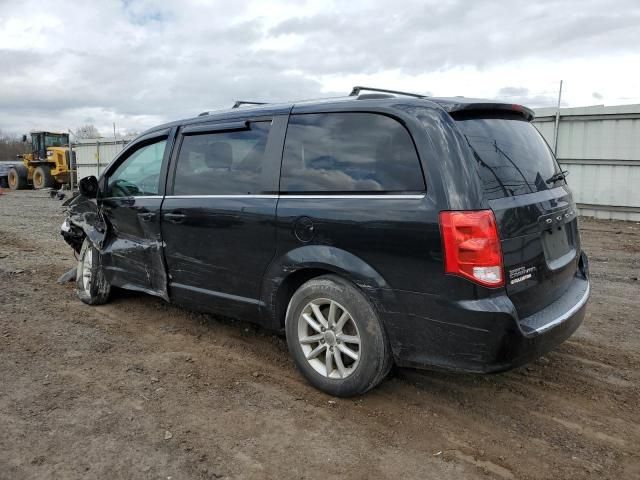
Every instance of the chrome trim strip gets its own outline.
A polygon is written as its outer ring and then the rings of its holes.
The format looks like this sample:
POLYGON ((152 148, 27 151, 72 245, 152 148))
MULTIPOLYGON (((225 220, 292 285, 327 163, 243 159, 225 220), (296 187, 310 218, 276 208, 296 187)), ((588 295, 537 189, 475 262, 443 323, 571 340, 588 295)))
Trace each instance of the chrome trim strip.
POLYGON ((231 198, 229 199, 238 198, 268 198, 277 199, 279 195, 269 194, 248 194, 244 195, 240 194, 238 195, 168 195, 164 198, 169 199, 183 199, 216 198, 231 198))
POLYGON ((589 297, 590 291, 590 283, 588 283, 587 288, 581 299, 569 310, 559 317, 544 325, 532 331, 537 334, 541 334, 550 329, 567 320, 574 315, 577 311, 581 309, 587 301, 589 297))
POLYGON ((413 199, 418 200, 425 198, 425 194, 387 194, 389 195, 374 194, 330 195, 290 195, 284 194, 279 197, 282 199, 389 199, 396 199, 394 200, 402 199, 409 200, 413 199))
MULTIPOLYGON (((279 195, 273 194, 251 194, 243 195, 168 195, 163 198, 172 199, 187 199, 210 198, 251 198, 294 199, 397 199, 412 199, 419 200, 424 198, 426 194, 391 194, 387 195, 373 194, 333 195, 291 195, 283 194, 279 195)), ((142 197, 145 198, 155 198, 153 197, 142 197)))

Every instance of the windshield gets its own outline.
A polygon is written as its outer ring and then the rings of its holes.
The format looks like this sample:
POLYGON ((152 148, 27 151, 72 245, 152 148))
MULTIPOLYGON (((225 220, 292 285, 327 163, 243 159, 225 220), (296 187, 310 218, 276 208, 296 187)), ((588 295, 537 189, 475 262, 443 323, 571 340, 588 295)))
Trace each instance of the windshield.
POLYGON ((498 118, 472 118, 460 120, 456 122, 474 152, 485 194, 490 199, 519 195, 553 188, 564 183, 563 176, 553 176, 561 171, 550 149, 536 129, 529 122, 522 120, 498 118))
POLYGON ((45 139, 45 147, 60 147, 68 144, 68 136, 63 134, 46 134, 45 139))

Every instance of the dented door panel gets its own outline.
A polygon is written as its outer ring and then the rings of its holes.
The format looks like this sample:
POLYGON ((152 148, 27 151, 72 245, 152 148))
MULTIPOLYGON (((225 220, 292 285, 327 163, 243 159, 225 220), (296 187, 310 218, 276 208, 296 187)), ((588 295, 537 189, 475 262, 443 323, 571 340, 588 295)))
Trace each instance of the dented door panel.
POLYGON ((147 197, 108 198, 103 200, 101 208, 105 219, 109 226, 109 233, 102 249, 103 261, 106 277, 111 284, 118 287, 141 291, 168 299, 166 291, 166 273, 163 257, 159 215, 163 197, 147 197))
POLYGON ((166 272, 159 216, 164 194, 168 164, 177 128, 165 128, 142 136, 130 143, 105 170, 98 180, 97 199, 89 199, 80 195, 73 197, 68 203, 68 217, 63 228, 64 238, 77 252, 85 237, 89 238, 101 255, 101 262, 107 279, 112 285, 158 296, 168 301, 166 272), (137 164, 134 157, 147 147, 156 145, 163 150, 156 150, 155 157, 142 159, 137 164))

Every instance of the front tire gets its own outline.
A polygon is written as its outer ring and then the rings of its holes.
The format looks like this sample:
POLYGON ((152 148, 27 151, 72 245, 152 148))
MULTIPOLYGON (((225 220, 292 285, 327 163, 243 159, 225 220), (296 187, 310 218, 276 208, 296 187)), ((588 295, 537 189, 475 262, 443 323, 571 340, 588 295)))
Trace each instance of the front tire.
POLYGON ((83 302, 90 305, 99 305, 107 302, 110 292, 110 285, 106 279, 101 265, 99 252, 87 238, 85 238, 79 256, 76 275, 76 292, 79 299, 83 302))
POLYGON ((331 395, 345 397, 363 394, 380 383, 388 373, 392 364, 391 351, 382 325, 374 308, 368 300, 354 285, 335 275, 326 275, 311 280, 302 285, 293 295, 287 310, 285 327, 288 346, 296 365, 306 379, 317 388, 331 395))
POLYGON ((56 181, 51 174, 51 170, 49 166, 39 166, 34 170, 33 177, 33 183, 34 189, 52 188, 56 185, 56 181))
POLYGON ((28 188, 28 172, 27 168, 23 165, 16 165, 15 167, 11 168, 8 174, 8 180, 9 188, 13 190, 20 190, 28 188))

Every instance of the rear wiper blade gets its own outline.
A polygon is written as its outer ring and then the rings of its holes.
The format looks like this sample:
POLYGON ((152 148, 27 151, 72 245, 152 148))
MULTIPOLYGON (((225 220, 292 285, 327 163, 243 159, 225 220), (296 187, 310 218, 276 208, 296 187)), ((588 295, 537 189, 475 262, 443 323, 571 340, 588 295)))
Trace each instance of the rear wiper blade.
POLYGON ((553 175, 548 179, 545 182, 549 184, 554 183, 560 180, 564 180, 569 173, 569 171, 561 171, 553 175))

